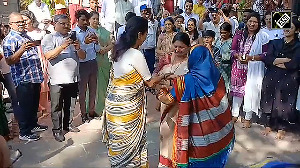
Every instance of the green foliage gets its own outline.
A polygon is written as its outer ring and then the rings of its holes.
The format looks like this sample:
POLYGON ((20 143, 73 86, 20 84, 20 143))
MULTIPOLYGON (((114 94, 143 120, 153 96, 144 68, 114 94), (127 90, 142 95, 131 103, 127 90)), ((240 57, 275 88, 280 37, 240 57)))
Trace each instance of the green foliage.
POLYGON ((246 0, 242 0, 239 4, 239 9, 241 9, 241 10, 245 8, 246 2, 246 0))

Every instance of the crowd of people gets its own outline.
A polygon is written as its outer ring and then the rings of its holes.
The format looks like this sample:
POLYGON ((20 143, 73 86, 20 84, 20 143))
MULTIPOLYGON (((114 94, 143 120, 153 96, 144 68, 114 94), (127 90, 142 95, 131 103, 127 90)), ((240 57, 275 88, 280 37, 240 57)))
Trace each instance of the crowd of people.
MULTIPOLYGON (((10 13, 8 25, 2 25, 0 31, 1 45, 0 60, 1 80, 10 97, 14 116, 19 126, 19 140, 34 141, 41 139, 39 133, 49 128, 38 123, 38 111, 44 116, 51 114, 53 135, 56 141, 64 142, 66 132, 81 132, 73 123, 75 105, 78 100, 80 108, 82 123, 87 123, 92 119, 101 117, 103 124, 102 128, 103 140, 107 146, 111 167, 148 167, 146 136, 147 90, 159 99, 155 109, 161 112, 160 133, 160 148, 159 167, 224 167, 234 144, 234 123, 239 121, 240 116, 244 129, 250 129, 255 114, 259 119, 259 124, 264 125, 263 135, 267 136, 271 131, 276 131, 277 139, 284 139, 286 131, 299 121, 300 97, 299 83, 300 57, 300 44, 299 40, 300 18, 294 12, 288 29, 272 29, 271 12, 291 8, 291 1, 272 0, 267 3, 262 1, 246 1, 245 9, 238 11, 240 1, 188 0, 174 1, 164 0, 159 1, 125 0, 92 0, 57 2, 53 17, 48 6, 40 0, 34 0, 26 10, 10 13)), ((2 100, 0 98, 0 134, 7 141, 11 138, 2 100)), ((8 149, 0 145, 0 163, 9 166, 8 149)))

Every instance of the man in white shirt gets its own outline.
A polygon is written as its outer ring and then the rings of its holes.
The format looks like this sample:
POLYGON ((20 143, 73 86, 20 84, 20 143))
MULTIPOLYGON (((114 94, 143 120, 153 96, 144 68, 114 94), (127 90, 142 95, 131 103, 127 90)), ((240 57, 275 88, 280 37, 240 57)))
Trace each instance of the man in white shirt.
POLYGON ((149 70, 151 73, 152 74, 154 70, 155 58, 155 51, 157 39, 156 41, 157 33, 159 24, 157 20, 153 19, 153 16, 151 12, 151 8, 147 8, 147 6, 146 5, 142 5, 140 8, 140 9, 142 16, 143 17, 148 20, 148 33, 146 39, 140 48, 144 54, 145 57, 148 65, 149 70))
POLYGON ((125 22, 125 18, 124 16, 129 12, 133 12, 133 8, 132 3, 128 0, 118 0, 118 2, 116 4, 116 26, 115 24, 116 30, 117 30, 120 26, 125 25, 126 21, 125 22))
POLYGON ((185 3, 185 9, 184 13, 180 14, 184 17, 184 21, 187 28, 188 19, 189 20, 190 18, 194 18, 195 19, 197 23, 197 28, 199 24, 199 15, 192 13, 193 7, 193 1, 191 0, 186 0, 185 3))
POLYGON ((152 8, 152 5, 151 0, 132 0, 132 4, 134 9, 134 14, 135 12, 137 16, 141 16, 140 8, 142 5, 146 5, 148 8, 152 8))
POLYGON ((271 14, 272 13, 268 12, 265 14, 265 18, 264 18, 266 25, 263 29, 262 27, 262 31, 266 32, 269 36, 269 40, 280 39, 284 37, 284 33, 283 29, 272 29, 271 26, 271 14))
POLYGON ((236 10, 232 8, 229 15, 230 24, 232 25, 232 34, 234 35, 236 31, 237 30, 239 25, 238 20, 236 16, 237 16, 237 14, 236 10))
POLYGON ((230 22, 229 18, 225 16, 225 15, 221 9, 214 8, 210 10, 212 11, 207 10, 204 14, 202 18, 200 20, 199 28, 204 31, 205 30, 212 30, 216 33, 215 36, 215 41, 217 41, 220 36, 220 26, 225 22, 231 23, 230 22), (203 21, 209 13, 210 11, 211 21, 209 22, 203 22, 203 21))
POLYGON ((115 0, 103 0, 102 3, 101 14, 100 12, 101 23, 104 27, 105 28, 112 33, 115 29, 115 0))
MULTIPOLYGON (((50 11, 48 5, 42 2, 40 1, 42 0, 35 0, 28 6, 28 10, 32 11, 34 14, 36 18, 39 23, 39 28, 42 30, 46 30, 48 29, 50 25, 51 19, 50 11)), ((49 31, 53 31, 53 27, 50 27, 49 31)))
POLYGON ((42 45, 46 60, 49 60, 49 68, 48 66, 50 81, 51 107, 51 115, 53 126, 53 135, 58 142, 61 142, 65 140, 62 130, 73 132, 79 132, 80 130, 72 125, 73 118, 73 114, 75 110, 76 99, 78 94, 79 70, 79 58, 84 59, 86 56, 85 52, 80 48, 80 45, 78 40, 73 41, 69 35, 70 28, 70 24, 69 18, 65 15, 56 15, 54 18, 55 28, 55 32, 46 35, 42 41, 42 45))
POLYGON ((222 4, 222 9, 221 9, 226 17, 228 17, 232 28, 231 32, 234 36, 236 29, 237 29, 239 24, 238 25, 237 13, 235 9, 230 5, 224 4, 223 6, 222 4))
MULTIPOLYGON (((118 28, 117 33, 117 39, 119 39, 121 35, 122 35, 125 30, 126 24, 118 28)), ((136 14, 132 12, 128 12, 125 17, 125 21, 128 22, 129 19, 135 16, 136 16, 136 14)))

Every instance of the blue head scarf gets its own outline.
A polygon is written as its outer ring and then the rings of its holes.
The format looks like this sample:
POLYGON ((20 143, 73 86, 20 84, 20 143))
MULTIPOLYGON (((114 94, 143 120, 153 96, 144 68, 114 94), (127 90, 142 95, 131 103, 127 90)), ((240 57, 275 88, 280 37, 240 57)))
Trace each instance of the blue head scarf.
POLYGON ((218 83, 220 79, 220 73, 215 64, 213 60, 210 52, 206 47, 202 46, 195 46, 197 47, 193 48, 189 57, 188 64, 189 73, 185 75, 186 90, 190 90, 190 93, 188 97, 193 98, 197 98, 205 96, 208 96, 215 92, 218 86, 218 83))

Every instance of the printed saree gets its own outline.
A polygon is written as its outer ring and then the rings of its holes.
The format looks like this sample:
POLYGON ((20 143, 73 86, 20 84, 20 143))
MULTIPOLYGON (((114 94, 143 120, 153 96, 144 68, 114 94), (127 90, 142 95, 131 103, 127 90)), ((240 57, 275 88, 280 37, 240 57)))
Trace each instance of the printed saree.
POLYGON ((197 46, 193 48, 189 57, 188 64, 189 73, 183 76, 176 78, 173 82, 173 89, 166 95, 170 101, 179 101, 179 112, 175 128, 173 143, 172 165, 168 165, 168 167, 178 167, 182 168, 187 167, 191 168, 192 167, 216 167, 220 168, 225 166, 230 152, 232 150, 234 141, 234 126, 231 120, 231 113, 225 88, 225 83, 213 61, 210 52, 206 47, 201 46, 197 46))
POLYGON ((105 142, 108 148, 108 154, 112 168, 137 167, 145 168, 148 167, 146 140, 146 131, 145 126, 146 122, 145 99, 144 83, 141 75, 135 70, 134 70, 129 73, 115 79, 113 73, 111 73, 111 80, 108 86, 107 96, 105 102, 104 118, 102 130, 103 136, 103 142, 105 142))

